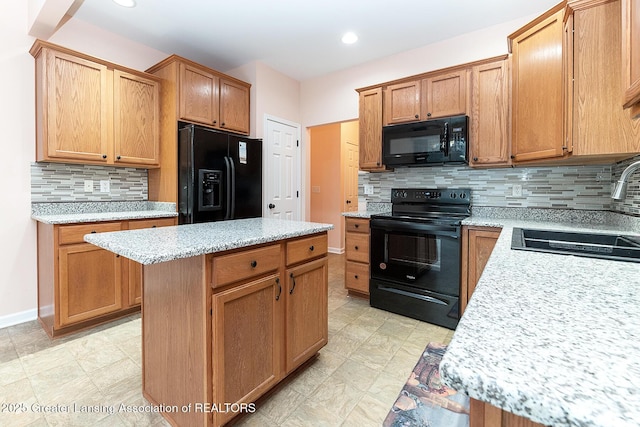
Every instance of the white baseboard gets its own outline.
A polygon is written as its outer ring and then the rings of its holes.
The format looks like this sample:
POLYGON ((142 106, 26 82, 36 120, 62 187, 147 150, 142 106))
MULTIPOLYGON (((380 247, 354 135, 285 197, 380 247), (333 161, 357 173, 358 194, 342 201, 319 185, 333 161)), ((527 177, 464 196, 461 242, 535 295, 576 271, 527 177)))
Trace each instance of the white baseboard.
POLYGON ((329 253, 339 254, 343 254, 345 252, 344 249, 345 248, 337 248, 329 247, 328 250, 329 253))
POLYGON ((28 310, 3 316, 0 316, 0 329, 33 320, 37 319, 37 309, 28 310))

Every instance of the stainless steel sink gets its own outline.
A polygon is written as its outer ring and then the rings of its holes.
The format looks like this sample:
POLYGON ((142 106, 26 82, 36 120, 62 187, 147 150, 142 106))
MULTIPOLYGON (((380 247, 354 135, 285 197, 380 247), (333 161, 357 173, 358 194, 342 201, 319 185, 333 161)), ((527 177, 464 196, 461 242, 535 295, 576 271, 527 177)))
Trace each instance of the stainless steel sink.
POLYGON ((631 236, 616 234, 608 234, 556 231, 532 229, 513 228, 511 249, 570 255, 625 261, 640 262, 640 236, 631 236))

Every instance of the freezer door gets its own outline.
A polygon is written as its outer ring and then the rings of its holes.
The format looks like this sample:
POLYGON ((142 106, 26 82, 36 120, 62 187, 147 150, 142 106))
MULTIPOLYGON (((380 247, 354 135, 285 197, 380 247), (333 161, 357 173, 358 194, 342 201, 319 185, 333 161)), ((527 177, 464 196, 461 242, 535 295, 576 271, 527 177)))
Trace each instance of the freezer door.
POLYGON ((250 139, 233 135, 229 135, 229 157, 233 163, 232 166, 235 171, 235 180, 234 184, 235 190, 232 218, 237 219, 258 217, 262 217, 262 140, 256 139, 250 139))

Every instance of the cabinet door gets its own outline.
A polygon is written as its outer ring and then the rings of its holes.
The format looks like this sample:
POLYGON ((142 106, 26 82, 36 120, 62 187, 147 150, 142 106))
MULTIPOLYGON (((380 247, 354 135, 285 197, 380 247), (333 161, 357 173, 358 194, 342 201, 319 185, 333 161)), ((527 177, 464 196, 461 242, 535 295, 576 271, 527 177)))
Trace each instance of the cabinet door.
POLYGON ((114 69, 114 140, 115 162, 146 165, 158 165, 159 159, 159 84, 155 81, 114 69))
POLYGON ((250 89, 246 86, 220 77, 220 120, 220 128, 241 133, 249 134, 250 123, 249 119, 250 103, 250 89))
MULTIPOLYGON (((466 260, 466 275, 463 279, 461 298, 461 313, 463 312, 471 296, 491 254, 498 238, 501 232, 501 228, 479 227, 468 227, 466 233, 466 241, 463 241, 463 260, 466 260)), ((463 267, 463 277, 464 275, 465 270, 463 267)))
POLYGON ((625 154, 629 157, 640 151, 640 122, 631 120, 628 112, 620 107, 620 94, 623 90, 623 74, 611 71, 621 69, 622 65, 620 14, 621 16, 620 2, 615 1, 575 10, 573 17, 573 67, 574 71, 573 98, 573 156, 601 156, 625 154))
POLYGON ((382 163, 382 117, 383 111, 382 88, 376 88, 360 92, 359 97, 359 166, 361 170, 374 171, 380 171, 385 169, 382 163))
POLYGON ((211 125, 218 125, 219 106, 218 89, 219 80, 218 77, 199 68, 187 64, 181 63, 180 68, 179 95, 179 118, 186 120, 211 125))
POLYGON ((422 81, 423 98, 423 111, 422 118, 425 120, 433 118, 443 117, 466 114, 467 106, 467 70, 461 70, 456 72, 439 75, 431 77, 422 81))
POLYGON ((60 325, 65 326, 122 309, 122 294, 121 290, 122 282, 121 272, 122 258, 118 255, 87 243, 59 247, 59 291, 60 325))
POLYGON ((634 118, 640 118, 640 0, 622 0, 622 45, 624 84, 624 107, 633 109, 631 113, 634 118))
POLYGON ((563 71, 563 8, 520 34, 512 40, 512 70, 513 86, 512 109, 513 118, 512 129, 512 154, 514 161, 522 161, 558 157, 562 157, 564 153, 564 134, 563 71))
MULTIPOLYGON (((213 295, 212 346, 213 402, 225 403, 253 402, 281 379, 281 350, 283 346, 282 316, 285 291, 277 275, 273 275, 213 295)), ((232 412, 215 414, 214 425, 222 425, 236 414, 232 412)))
POLYGON ((508 59, 492 63, 475 66, 472 71, 472 85, 470 145, 470 166, 479 166, 490 165, 503 166, 510 163, 509 152, 509 88, 508 59))
POLYGON ((46 154, 48 158, 58 159, 83 160, 106 163, 108 159, 108 120, 110 103, 107 88, 108 71, 105 65, 52 50, 47 50, 45 76, 43 76, 46 93, 43 115, 45 119, 43 137, 46 142, 46 154))
POLYGON ((308 359, 327 343, 328 337, 328 262, 327 257, 304 264, 298 267, 287 270, 286 285, 284 291, 286 295, 286 315, 285 319, 286 341, 286 373, 290 372, 308 359))
POLYGON ((420 105, 421 83, 419 80, 391 85, 384 90, 385 102, 383 110, 386 125, 420 120, 420 105))

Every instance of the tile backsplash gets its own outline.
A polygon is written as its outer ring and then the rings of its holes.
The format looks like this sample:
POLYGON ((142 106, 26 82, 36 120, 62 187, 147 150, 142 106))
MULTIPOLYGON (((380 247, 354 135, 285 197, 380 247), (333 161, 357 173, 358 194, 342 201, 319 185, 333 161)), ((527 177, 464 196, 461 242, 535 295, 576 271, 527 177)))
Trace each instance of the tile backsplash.
MULTIPOLYGON (((640 171, 637 171, 630 176, 628 181, 627 192, 625 199, 621 201, 612 200, 612 205, 611 210, 617 212, 636 216, 640 216, 640 171)), ((624 169, 630 164, 636 161, 640 160, 640 156, 635 157, 615 164, 612 169, 612 182, 614 183, 618 181, 624 169)))
MULTIPOLYGON (((595 166, 567 166, 488 169, 478 169, 462 166, 410 167, 396 168, 393 172, 359 173, 359 197, 366 202, 389 202, 392 188, 401 187, 460 187, 472 189, 472 204, 476 206, 554 208, 592 210, 612 210, 611 187, 613 169, 617 171, 617 165, 599 165, 595 166), (364 195, 364 184, 373 186, 373 195, 364 195), (514 195, 514 186, 521 186, 521 196, 514 195)), ((638 181, 634 181, 636 193, 640 197, 638 181)), ((640 207, 640 200, 635 208, 640 207)))
POLYGON ((79 165, 56 163, 44 163, 32 162, 31 167, 31 191, 32 203, 58 202, 131 201, 146 201, 148 197, 148 182, 146 169, 85 165, 79 165), (109 180, 110 192, 100 192, 100 184, 101 180, 109 180), (93 180, 93 192, 85 192, 84 185, 86 180, 93 180))

